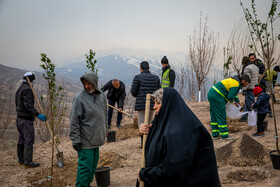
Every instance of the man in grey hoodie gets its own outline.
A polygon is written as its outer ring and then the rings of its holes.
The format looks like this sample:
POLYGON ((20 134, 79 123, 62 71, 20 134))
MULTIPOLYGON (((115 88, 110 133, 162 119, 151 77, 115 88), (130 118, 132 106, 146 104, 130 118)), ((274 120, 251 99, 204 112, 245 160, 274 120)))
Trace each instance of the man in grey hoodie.
POLYGON ((99 147, 103 145, 105 141, 106 131, 108 128, 107 119, 107 115, 106 98, 103 92, 98 89, 98 78, 96 74, 92 72, 88 72, 83 75, 80 79, 83 84, 84 88, 81 92, 76 95, 73 101, 71 115, 70 138, 72 140, 73 148, 77 151, 78 155, 78 169, 77 173, 76 186, 89 186, 93 179, 94 174, 97 167, 98 162, 99 158, 99 147))

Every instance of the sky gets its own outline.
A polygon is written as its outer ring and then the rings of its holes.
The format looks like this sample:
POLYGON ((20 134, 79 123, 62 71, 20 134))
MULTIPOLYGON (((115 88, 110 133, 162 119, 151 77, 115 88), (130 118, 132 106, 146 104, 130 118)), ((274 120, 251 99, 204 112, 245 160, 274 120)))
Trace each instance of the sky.
MULTIPOLYGON (((198 26, 201 12, 203 16, 208 16, 208 26, 212 28, 216 33, 219 33, 220 45, 220 51, 217 55, 215 67, 222 64, 222 54, 221 49, 225 46, 231 31, 235 25, 239 23, 244 17, 239 0, 143 0, 58 0, 26 0, 22 1, 14 0, 0 0, 0 64, 15 67, 32 70, 36 70, 40 69, 40 53, 46 53, 51 60, 58 66, 74 63, 85 59, 85 54, 91 49, 97 52, 97 57, 108 54, 118 53, 129 54, 141 58, 147 54, 152 55, 186 54, 188 37, 193 34, 194 28, 198 26)), ((261 17, 267 11, 270 4, 270 0, 256 0, 257 10, 261 17)), ((249 7, 250 0, 242 0, 246 7, 249 7)))

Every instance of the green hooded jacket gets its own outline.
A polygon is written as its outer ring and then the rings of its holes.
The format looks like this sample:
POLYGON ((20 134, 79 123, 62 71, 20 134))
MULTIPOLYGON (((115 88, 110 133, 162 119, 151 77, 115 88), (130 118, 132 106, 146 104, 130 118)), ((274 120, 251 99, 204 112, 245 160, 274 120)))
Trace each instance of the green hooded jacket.
POLYGON ((104 144, 105 140, 106 132, 107 127, 108 129, 107 117, 107 113, 106 98, 103 92, 98 89, 98 85, 97 83, 98 79, 96 75, 92 72, 88 72, 81 77, 81 81, 86 79, 96 90, 95 94, 90 94, 84 89, 74 97, 70 119, 71 120, 70 131, 70 138, 73 144, 77 143, 81 143, 81 149, 89 149, 98 147, 104 144))

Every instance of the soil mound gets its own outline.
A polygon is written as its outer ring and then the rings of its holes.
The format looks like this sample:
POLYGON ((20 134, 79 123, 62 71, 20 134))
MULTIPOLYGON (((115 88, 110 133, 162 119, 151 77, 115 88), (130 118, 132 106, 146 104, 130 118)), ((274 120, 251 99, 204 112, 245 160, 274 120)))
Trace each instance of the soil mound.
MULTIPOLYGON (((65 159, 65 164, 63 168, 59 168, 56 163, 54 167, 53 182, 53 186, 74 186, 76 181, 77 171, 78 159, 76 158, 71 158, 66 160, 65 159)), ((26 179, 29 185, 37 187, 49 187, 51 183, 50 180, 49 176, 51 172, 50 168, 44 169, 46 168, 42 168, 42 169, 32 176, 28 176, 26 179)), ((113 169, 121 167, 124 159, 119 155, 117 153, 109 152, 100 152, 98 167, 108 166, 112 168, 113 169)))
POLYGON ((267 177, 267 172, 255 169, 256 170, 240 170, 232 172, 230 172, 227 174, 227 178, 232 179, 238 181, 250 181, 250 182, 254 181, 254 182, 258 181, 262 181, 266 179, 267 177))
POLYGON ((123 140, 139 136, 139 132, 138 127, 136 130, 133 126, 133 124, 131 125, 127 125, 121 128, 116 131, 116 139, 119 140, 123 140))
POLYGON ((125 159, 116 153, 110 152, 101 152, 99 158, 98 167, 111 167, 113 169, 117 168, 122 167, 123 161, 125 159))
POLYGON ((261 165, 265 164, 268 160, 267 152, 263 146, 263 145, 258 142, 246 134, 243 134, 240 139, 231 142, 222 147, 218 148, 216 154, 218 162, 219 162, 226 165, 239 166, 246 166, 261 165))

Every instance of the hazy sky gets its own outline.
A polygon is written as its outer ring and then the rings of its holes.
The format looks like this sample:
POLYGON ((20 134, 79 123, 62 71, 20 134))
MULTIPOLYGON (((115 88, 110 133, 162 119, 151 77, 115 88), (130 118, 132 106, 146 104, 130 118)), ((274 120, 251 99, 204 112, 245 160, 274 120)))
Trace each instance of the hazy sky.
MULTIPOLYGON (((41 63, 40 58, 40 53, 47 53, 48 57, 58 65, 69 63, 78 62, 91 48, 95 51, 106 50, 109 52, 116 51, 118 49, 135 51, 134 57, 138 55, 137 51, 141 50, 154 52, 157 51, 166 51, 167 54, 172 52, 186 52, 187 48, 187 37, 193 34, 194 27, 198 25, 201 11, 204 16, 208 15, 208 25, 220 34, 220 49, 224 46, 234 25, 238 23, 244 17, 239 0, 137 0, 36 0, 0 0, 0 63, 5 65, 33 70, 38 68, 41 63)), ((270 0, 256 0, 257 7, 260 14, 266 13, 270 4, 270 0)), ((250 0, 243 0, 248 8, 250 0)), ((222 56, 221 52, 217 55, 222 56)))

